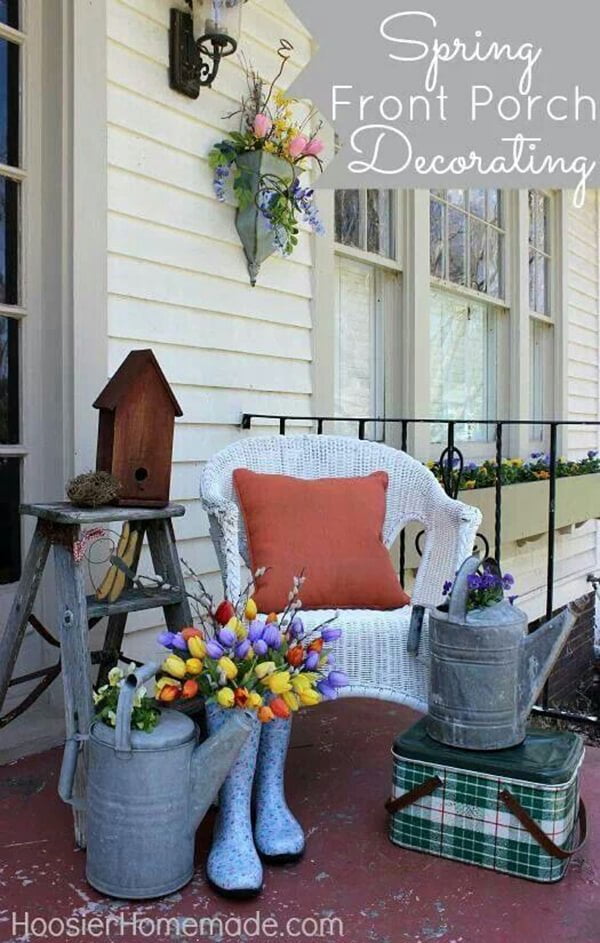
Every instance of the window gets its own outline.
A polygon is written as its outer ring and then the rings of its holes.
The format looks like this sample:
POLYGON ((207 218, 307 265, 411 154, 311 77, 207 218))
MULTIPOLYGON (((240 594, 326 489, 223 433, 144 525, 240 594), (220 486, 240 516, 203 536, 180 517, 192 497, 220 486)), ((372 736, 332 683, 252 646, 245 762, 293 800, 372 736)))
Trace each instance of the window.
MULTIPOLYGON (((385 416, 384 373, 384 340, 387 322, 399 316, 400 301, 399 264, 396 260, 398 219, 396 207, 397 193, 390 190, 344 190, 335 192, 335 256, 337 341, 335 411, 339 417, 385 416)), ((375 428, 366 428, 367 436, 382 439, 385 433, 381 423, 375 428)))
POLYGON ((431 192, 430 215, 430 254, 431 276, 459 285, 495 298, 502 298, 504 293, 503 276, 503 265, 505 232, 502 226, 502 202, 501 191, 493 189, 435 190, 431 192))
MULTIPOLYGON (((533 419, 548 419, 553 412, 554 386, 554 319, 553 278, 554 240, 553 236, 554 214, 553 194, 543 191, 530 189, 528 196, 529 237, 528 242, 530 330, 530 414, 533 419)), ((542 441, 544 434, 543 426, 536 424, 531 427, 531 437, 533 441, 542 441)))
POLYGON ((18 30, 19 3, 14 0, 1 0, 0 5, 0 584, 15 582, 20 576, 20 526, 18 510, 20 498, 21 462, 19 446, 21 436, 20 419, 20 377, 19 373, 22 308, 19 247, 21 187, 24 175, 20 167, 22 163, 20 141, 20 43, 11 31, 4 32, 6 26, 18 30))
POLYGON ((335 196, 335 240, 341 245, 361 250, 392 259, 396 257, 394 192, 390 190, 337 190, 335 196))
MULTIPOLYGON (((488 441, 493 430, 475 420, 495 418, 503 405, 497 381, 499 363, 506 361, 508 340, 505 307, 497 303, 504 297, 504 269, 505 235, 502 191, 494 189, 431 190, 430 201, 430 270, 432 278, 430 318, 430 406, 432 418, 466 420, 455 428, 456 441, 488 441)), ((446 428, 442 423, 431 425, 431 443, 438 444, 445 440, 446 428)))

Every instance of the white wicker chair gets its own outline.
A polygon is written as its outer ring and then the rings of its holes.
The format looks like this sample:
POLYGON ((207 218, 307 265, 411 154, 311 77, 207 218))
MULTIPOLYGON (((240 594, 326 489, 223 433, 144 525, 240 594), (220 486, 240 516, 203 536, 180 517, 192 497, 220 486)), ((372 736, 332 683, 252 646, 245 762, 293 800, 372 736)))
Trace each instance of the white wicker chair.
MULTIPOLYGON (((226 597, 235 601, 241 590, 241 557, 248 563, 247 540, 232 483, 233 470, 243 467, 257 472, 283 474, 305 479, 365 476, 377 470, 387 470, 389 477, 383 539, 388 548, 409 521, 419 521, 425 532, 422 557, 412 592, 412 606, 393 611, 341 610, 338 621, 343 637, 334 645, 335 665, 349 674, 351 685, 339 692, 347 696, 366 696, 403 703, 418 710, 426 710, 428 678, 427 618, 423 619, 423 610, 440 604, 444 580, 452 578, 462 561, 470 554, 481 516, 479 511, 449 498, 431 473, 419 462, 402 452, 377 443, 337 436, 301 435, 245 438, 224 449, 208 462, 201 476, 201 499, 209 518, 211 534, 220 564, 226 597), (412 617, 413 631, 423 622, 423 635, 418 655, 409 655, 406 646, 412 617)), ((307 626, 316 626, 333 612, 315 611, 301 613, 307 626)))

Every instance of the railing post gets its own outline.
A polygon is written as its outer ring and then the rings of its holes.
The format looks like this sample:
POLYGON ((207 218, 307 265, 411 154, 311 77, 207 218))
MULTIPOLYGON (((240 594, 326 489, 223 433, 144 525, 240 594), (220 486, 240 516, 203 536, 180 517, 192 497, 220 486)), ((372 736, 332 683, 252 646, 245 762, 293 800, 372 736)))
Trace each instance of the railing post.
POLYGON ((285 436, 286 432, 286 417, 279 417, 279 434, 283 436, 285 436))
POLYGON ((359 440, 364 440, 365 436, 366 420, 364 419, 360 419, 358 425, 358 436, 359 440))
POLYGON ((500 564, 501 554, 501 546, 502 534, 501 530, 502 522, 502 468, 503 446, 503 427, 501 421, 496 424, 496 470, 495 493, 495 545, 494 552, 496 561, 500 564))
POLYGON ((547 578, 546 617, 548 621, 552 616, 554 605, 554 584, 556 511, 556 477, 557 455, 557 439, 558 423, 553 421, 550 425, 550 469, 548 515, 548 545, 547 578))

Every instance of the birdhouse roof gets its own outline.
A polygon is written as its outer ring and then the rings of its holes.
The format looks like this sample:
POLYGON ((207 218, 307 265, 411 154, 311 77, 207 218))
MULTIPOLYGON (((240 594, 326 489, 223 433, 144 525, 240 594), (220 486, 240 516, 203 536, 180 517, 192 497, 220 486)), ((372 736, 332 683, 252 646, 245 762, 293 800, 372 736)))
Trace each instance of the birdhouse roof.
POLYGON ((131 351, 97 398, 93 404, 94 408, 112 410, 116 409, 121 400, 128 395, 133 383, 144 370, 151 366, 157 378, 162 384, 171 401, 175 416, 182 416, 183 412, 151 348, 131 351))

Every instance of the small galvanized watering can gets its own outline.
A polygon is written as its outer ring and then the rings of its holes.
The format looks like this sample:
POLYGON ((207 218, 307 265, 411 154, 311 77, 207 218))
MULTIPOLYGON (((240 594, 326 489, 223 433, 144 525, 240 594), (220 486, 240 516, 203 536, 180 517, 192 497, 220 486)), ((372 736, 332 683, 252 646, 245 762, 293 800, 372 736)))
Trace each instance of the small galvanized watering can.
POLYGON ((196 727, 190 718, 176 711, 163 711, 154 730, 148 733, 131 729, 131 714, 134 696, 139 685, 155 675, 158 666, 149 664, 126 677, 120 692, 115 729, 97 721, 90 730, 87 798, 84 802, 71 798, 79 744, 74 739, 66 742, 58 792, 64 801, 86 808, 88 832, 86 876, 89 883, 99 891, 113 897, 137 899, 157 897, 171 893, 188 883, 193 875, 195 832, 218 792, 252 727, 252 715, 240 710, 232 711, 227 723, 204 743, 198 746, 196 727))
POLYGON ((468 577, 478 569, 480 558, 474 555, 464 563, 457 576, 447 605, 434 611, 430 617, 430 676, 429 709, 426 725, 428 734, 442 743, 459 748, 478 750, 497 750, 519 745, 525 738, 529 714, 574 624, 574 615, 567 609, 542 627, 529 634, 526 614, 505 600, 493 606, 467 612, 468 577))

